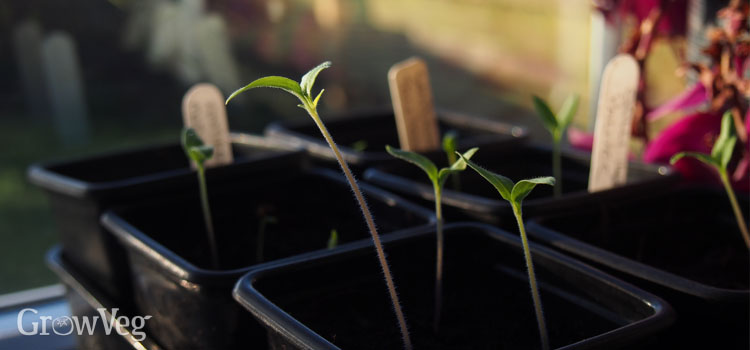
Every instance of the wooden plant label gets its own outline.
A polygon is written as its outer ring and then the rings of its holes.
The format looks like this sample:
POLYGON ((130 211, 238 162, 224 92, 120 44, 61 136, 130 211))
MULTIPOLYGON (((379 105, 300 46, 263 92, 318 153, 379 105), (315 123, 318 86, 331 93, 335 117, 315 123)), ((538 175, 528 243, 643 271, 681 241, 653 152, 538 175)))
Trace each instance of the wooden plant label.
POLYGON ((639 77, 639 68, 634 58, 630 55, 620 54, 612 59, 607 65, 603 73, 595 122, 594 141, 592 152, 591 167, 588 190, 591 192, 605 190, 625 183, 627 177, 628 157, 633 113, 639 77))
POLYGON ((427 67, 424 61, 418 58, 410 58, 391 67, 388 74, 389 85, 401 148, 410 151, 422 151, 440 149, 440 139, 429 79, 427 67))
POLYGON ((206 144, 214 147, 214 153, 212 158, 205 162, 205 166, 210 167, 232 163, 233 159, 230 140, 227 116, 223 95, 217 87, 211 84, 205 83, 201 83, 193 86, 184 96, 182 106, 183 121, 185 126, 195 129, 197 133, 204 142, 206 144))

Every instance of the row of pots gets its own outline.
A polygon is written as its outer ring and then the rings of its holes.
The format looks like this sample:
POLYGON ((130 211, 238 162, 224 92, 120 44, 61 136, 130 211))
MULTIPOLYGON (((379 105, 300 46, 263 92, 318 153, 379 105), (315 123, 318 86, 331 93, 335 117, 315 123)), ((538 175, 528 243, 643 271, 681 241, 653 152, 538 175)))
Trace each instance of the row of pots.
MULTIPOLYGON (((333 159, 309 124, 274 124, 267 129, 268 138, 234 134, 235 163, 207 170, 207 178, 220 256, 220 268, 211 268, 198 195, 197 180, 178 144, 30 168, 30 179, 47 190, 60 229, 61 249, 53 249, 47 260, 69 288, 75 314, 84 314, 104 304, 138 315, 153 315, 146 325, 149 341, 136 344, 146 348, 368 349, 400 348, 400 338, 365 224, 333 159), (331 250, 325 247, 331 230, 338 231, 341 244, 331 250)), ((721 348, 748 348, 748 254, 733 224, 728 202, 717 190, 684 186, 670 169, 631 163, 628 185, 611 190, 587 194, 588 156, 568 152, 563 159, 564 196, 557 198, 540 190, 523 204, 532 247, 553 347, 567 349, 672 347, 701 344, 721 348)), ((326 122, 357 174, 380 229, 417 348, 445 349, 530 348, 539 346, 518 235, 508 207, 472 172, 461 173, 461 191, 446 189, 443 196, 446 230, 444 315, 439 334, 431 332, 434 267, 434 217, 430 209, 432 192, 416 167, 390 158, 383 145, 396 143, 395 123, 390 112, 374 112, 363 116, 326 122), (369 146, 362 152, 345 147, 361 140, 369 146)), ((442 131, 458 130, 460 148, 479 146, 476 162, 514 179, 551 173, 549 149, 526 142, 524 129, 444 111, 439 117, 442 131)), ((136 347, 132 337, 104 337, 128 348, 136 347)), ((444 157, 441 151, 427 154, 438 162, 444 157)))

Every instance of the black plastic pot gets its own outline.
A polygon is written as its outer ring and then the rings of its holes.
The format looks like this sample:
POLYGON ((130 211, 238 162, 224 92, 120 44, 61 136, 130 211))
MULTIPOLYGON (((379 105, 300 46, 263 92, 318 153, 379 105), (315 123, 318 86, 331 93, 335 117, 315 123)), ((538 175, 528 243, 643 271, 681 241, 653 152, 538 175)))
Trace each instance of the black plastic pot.
MULTIPOLYGON (((673 305, 678 316, 671 336, 664 341, 671 348, 747 349, 750 336, 750 289, 750 258, 732 213, 727 196, 722 190, 688 187, 648 193, 635 193, 630 197, 594 206, 590 205, 579 207, 576 212, 563 216, 551 216, 534 219, 528 225, 528 233, 532 238, 589 262, 659 295, 673 305)), ((740 198, 745 216, 748 212, 748 197, 740 198)))
MULTIPOLYGON (((520 239, 504 231, 478 223, 458 223, 445 226, 444 301, 439 335, 432 333, 435 244, 434 228, 417 229, 391 236, 384 241, 415 349, 532 349, 540 347, 535 315, 531 299, 520 239)), ((240 280, 234 290, 235 298, 267 327, 271 349, 401 349, 400 335, 372 244, 360 244, 341 251, 311 255, 253 270, 240 280)), ((532 251, 552 346, 561 349, 613 349, 635 344, 648 345, 648 337, 672 323, 671 308, 659 298, 546 248, 532 243, 532 251)))
MULTIPOLYGON (((399 142, 396 124, 392 109, 383 108, 361 113, 340 116, 325 120, 326 126, 338 145, 344 157, 355 172, 363 171, 366 167, 391 161, 395 159, 384 150, 387 144, 398 148, 399 142), (364 151, 355 150, 354 145, 359 142, 363 142, 367 145, 364 151)), ((496 146, 500 144, 515 144, 525 139, 527 135, 524 128, 490 120, 447 111, 438 111, 437 115, 441 134, 452 129, 459 134, 458 141, 460 149, 477 146, 496 146)), ((316 125, 310 119, 296 122, 276 122, 269 125, 264 131, 267 136, 287 141, 294 145, 304 148, 320 161, 319 165, 335 165, 336 159, 316 125)))
MULTIPOLYGON (((72 161, 32 165, 27 173, 31 182, 43 188, 47 194, 56 220, 61 244, 71 263, 93 280, 109 295, 120 303, 126 303, 129 298, 127 265, 124 252, 111 236, 105 234, 99 223, 100 214, 108 208, 148 199, 161 194, 183 192, 186 188, 194 186, 196 175, 190 168, 184 152, 178 143, 96 156, 72 161)), ((244 177, 248 171, 255 168, 257 162, 273 163, 299 162, 303 157, 302 151, 296 150, 287 144, 261 137, 244 135, 240 143, 234 143, 235 163, 207 170, 207 180, 213 183, 244 177)))
MULTIPOLYGON (((559 198, 554 198, 552 186, 538 186, 524 201, 524 217, 551 212, 560 213, 577 207, 585 203, 604 203, 639 192, 645 192, 677 182, 677 175, 668 168, 652 166, 641 163, 630 163, 627 184, 614 189, 592 193, 587 192, 590 163, 590 158, 588 154, 574 152, 564 152, 562 159, 563 195, 559 198)), ((444 214, 447 220, 459 221, 469 218, 501 226, 510 230, 515 230, 517 226, 509 203, 501 198, 495 189, 472 169, 459 173, 461 187, 459 191, 453 189, 451 180, 446 183, 442 196, 444 214)), ((552 154, 550 148, 536 144, 523 144, 507 147, 481 148, 472 159, 479 165, 517 181, 526 178, 552 175, 552 154)), ((415 166, 402 161, 368 169, 363 175, 365 180, 411 199, 419 201, 425 205, 433 206, 434 198, 433 188, 424 172, 415 166)), ((424 154, 441 166, 446 166, 445 156, 438 152, 424 154)))
POLYGON ((74 328, 60 328, 59 331, 65 333, 72 331, 71 336, 76 336, 78 350, 99 350, 103 349, 124 350, 157 350, 162 348, 140 328, 134 328, 129 324, 119 323, 119 328, 111 330, 108 335, 101 317, 103 311, 107 323, 116 321, 120 316, 130 317, 136 316, 114 303, 109 297, 81 272, 71 265, 63 253, 60 246, 55 246, 47 253, 46 260, 49 267, 66 287, 66 298, 71 311, 71 317, 78 317, 80 324, 84 322, 84 317, 94 324, 94 333, 89 333, 86 328, 80 335, 74 328), (112 320, 113 312, 116 320, 112 320))
MULTIPOLYGON (((194 194, 143 203, 104 214, 102 222, 126 248, 131 263, 136 305, 139 312, 155 316, 148 326, 150 333, 169 349, 210 348, 218 349, 243 347, 264 348, 266 340, 261 328, 232 300, 231 291, 236 281, 254 265, 326 248, 331 229, 337 229, 342 248, 349 242, 369 239, 369 234, 348 185, 339 173, 324 169, 315 169, 308 171, 260 171, 246 181, 228 182, 209 187, 211 204, 221 265, 218 269, 212 266, 196 187, 194 194), (275 216, 277 223, 267 225, 262 259, 258 259, 257 248, 260 213, 275 216)), ((382 234, 399 229, 434 224, 434 217, 431 212, 374 187, 363 184, 362 189, 382 234)))

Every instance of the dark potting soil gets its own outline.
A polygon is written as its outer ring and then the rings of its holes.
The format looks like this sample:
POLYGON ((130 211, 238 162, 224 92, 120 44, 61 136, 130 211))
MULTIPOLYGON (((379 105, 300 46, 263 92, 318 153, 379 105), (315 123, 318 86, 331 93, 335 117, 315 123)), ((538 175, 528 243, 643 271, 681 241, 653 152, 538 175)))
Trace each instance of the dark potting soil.
MULTIPOLYGON (((432 332, 434 293, 434 237, 386 247, 415 349, 540 349, 538 330, 527 278, 522 252, 488 238, 457 234, 446 236, 443 315, 438 334, 432 332)), ((256 288, 272 302, 301 322, 342 349, 401 349, 402 342, 377 260, 374 254, 344 259, 337 263, 264 277, 256 283, 256 288)), ((557 273, 552 273, 538 263, 536 267, 542 291, 541 295, 552 345, 557 347, 576 342, 617 328, 628 321, 601 306, 580 290, 586 286, 576 286, 562 280, 557 273), (586 304, 590 310, 579 305, 586 304)))
MULTIPOLYGON (((574 215, 539 220, 540 224, 571 237, 626 257, 710 286, 731 289, 748 289, 750 276, 750 257, 743 241, 726 194, 722 190, 694 189, 692 190, 672 191, 654 197, 625 200, 618 203, 608 203, 597 209, 589 209, 574 215)), ((748 212, 748 198, 740 196, 739 200, 746 216, 748 212)))
MULTIPOLYGON (((291 174, 276 173, 241 182, 209 186, 210 202, 220 259, 220 268, 224 270, 246 267, 259 262, 269 261, 319 249, 325 249, 332 229, 337 229, 340 244, 370 237, 362 215, 347 184, 321 175, 295 172, 291 174), (275 219, 275 223, 266 223, 261 260, 256 254, 257 238, 261 220, 270 216, 275 219)), ((121 217, 147 235, 189 262, 199 267, 211 269, 209 246, 196 185, 194 194, 179 199, 150 204, 136 210, 128 210, 120 213, 121 217)), ((426 218, 403 209, 392 206, 376 198, 369 198, 368 203, 381 233, 428 223, 426 218)))

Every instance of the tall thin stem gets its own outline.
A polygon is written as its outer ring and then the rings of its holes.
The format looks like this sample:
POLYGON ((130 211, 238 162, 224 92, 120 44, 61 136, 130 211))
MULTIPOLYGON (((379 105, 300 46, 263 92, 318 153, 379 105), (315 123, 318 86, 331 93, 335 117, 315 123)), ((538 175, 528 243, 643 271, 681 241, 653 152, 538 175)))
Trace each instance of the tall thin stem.
POLYGON ((531 254, 525 229, 522 217, 522 210, 518 204, 513 203, 512 205, 513 211, 517 221, 521 237, 527 269, 532 296, 533 301, 543 350, 549 350, 549 341, 543 311, 541 300, 537 285, 531 254))
POLYGON ((334 153, 336 158, 350 185, 362 212, 373 240, 378 257, 394 309, 399 325, 403 343, 406 350, 412 350, 412 345, 404 315, 399 300, 383 247, 372 216, 358 185, 347 163, 344 159, 330 134, 320 118, 315 107, 306 102, 304 107, 311 116, 334 153))
POLYGON ((561 136, 556 133, 553 137, 553 175, 556 181, 555 186, 553 186, 553 192, 555 197, 560 197, 562 194, 562 178, 561 155, 561 136))
POLYGON ((747 247, 750 249, 750 235, 748 232, 748 228, 744 220, 744 218, 733 190, 726 171, 722 169, 719 171, 721 179, 728 196, 733 209, 734 214, 741 233, 747 247))
POLYGON ((436 274, 435 281, 435 304, 433 329, 436 334, 438 331, 441 317, 442 299, 442 285, 443 263, 443 248, 444 244, 443 225, 441 198, 441 189, 439 185, 435 184, 434 192, 435 196, 435 211, 437 219, 436 227, 437 226, 436 274))
POLYGON ((208 198, 205 176, 205 168, 203 164, 197 164, 197 170, 199 182, 201 204, 205 223, 208 236, 211 253, 213 268, 219 268, 219 259, 212 218, 208 198))

